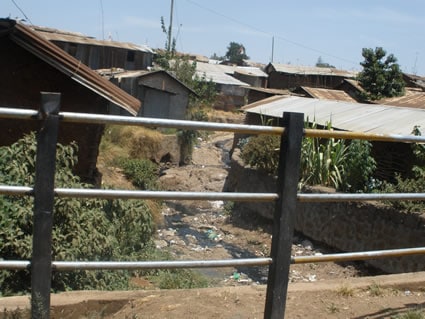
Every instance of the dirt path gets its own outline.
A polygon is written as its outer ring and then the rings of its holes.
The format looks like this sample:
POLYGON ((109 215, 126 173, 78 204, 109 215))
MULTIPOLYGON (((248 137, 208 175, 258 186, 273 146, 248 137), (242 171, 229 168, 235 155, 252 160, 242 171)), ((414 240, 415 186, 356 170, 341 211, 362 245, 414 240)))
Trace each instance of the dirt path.
MULTIPOLYGON (((87 291, 82 292, 76 291, 53 295, 51 317, 59 319, 74 318, 103 318, 111 319, 148 318, 152 319, 197 318, 226 319, 233 318, 263 318, 266 289, 265 285, 251 285, 247 286, 225 287, 185 290, 144 290, 119 292, 87 291)), ((359 319, 396 318, 398 314, 425 308, 425 297, 423 292, 425 273, 407 274, 331 280, 311 283, 290 283, 285 314, 285 318, 315 319, 320 318, 350 318, 359 319)), ((8 309, 5 318, 30 318, 23 315, 17 316, 16 308, 28 309, 30 300, 25 296, 0 298, 1 310, 8 309)))

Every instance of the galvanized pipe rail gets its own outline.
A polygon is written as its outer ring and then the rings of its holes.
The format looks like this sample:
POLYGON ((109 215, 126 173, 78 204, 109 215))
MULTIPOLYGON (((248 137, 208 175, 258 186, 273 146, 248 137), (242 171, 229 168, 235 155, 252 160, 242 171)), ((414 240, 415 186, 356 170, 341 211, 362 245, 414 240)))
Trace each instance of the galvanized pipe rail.
MULTIPOLYGON (((357 139, 392 142, 425 143, 425 137, 419 136, 386 135, 354 132, 319 130, 302 128, 302 115, 297 113, 288 113, 284 115, 284 127, 263 126, 145 118, 65 112, 51 113, 63 122, 101 124, 128 125, 150 127, 161 127, 210 131, 226 131, 247 134, 268 134, 281 136, 281 145, 278 193, 225 193, 203 192, 165 192, 117 190, 52 188, 51 193, 56 197, 120 199, 164 199, 197 200, 266 201, 275 201, 276 207, 271 258, 264 258, 221 260, 175 261, 146 261, 142 262, 106 261, 97 262, 83 261, 49 261, 48 268, 57 271, 111 269, 204 268, 211 267, 269 266, 269 275, 264 318, 284 318, 289 264, 318 262, 362 260, 425 254, 425 247, 349 253, 314 256, 300 256, 294 257, 290 255, 295 209, 295 202, 325 202, 383 200, 425 200, 425 193, 412 194, 408 193, 378 194, 296 194, 296 182, 297 160, 300 149, 300 136, 307 137, 353 139, 357 139)), ((38 111, 9 108, 0 108, 0 117, 12 119, 20 119, 44 121, 49 118, 49 114, 43 114, 38 111)), ((37 196, 37 188, 0 185, 0 194, 12 196, 37 196)), ((35 258, 31 261, 0 260, 0 269, 13 269, 17 270, 34 268, 35 258)), ((48 311, 49 300, 43 300, 42 309, 33 310, 34 317, 38 317, 40 311, 48 311)), ((36 283, 48 292, 47 286, 37 278, 36 283)), ((37 202, 44 203, 39 199, 46 195, 40 194, 37 202)))
MULTIPOLYGON (((276 201, 280 196, 276 193, 254 193, 198 192, 154 191, 116 190, 92 189, 55 188, 54 192, 57 197, 64 198, 91 198, 112 199, 116 198, 125 199, 147 199, 170 200, 217 200, 240 201, 250 202, 251 201, 262 201, 267 202, 276 201)), ((296 195, 299 202, 344 202, 349 201, 353 202, 366 201, 394 201, 398 200, 409 201, 421 201, 425 200, 425 193, 387 193, 383 194, 379 193, 374 194, 366 193, 324 193, 318 194, 300 193, 296 195)), ((0 195, 21 196, 29 195, 33 196, 33 187, 0 185, 0 195)))
MULTIPOLYGON (((266 266, 272 263, 272 258, 241 258, 243 259, 220 260, 168 261, 145 261, 141 262, 115 261, 99 261, 95 262, 85 261, 52 261, 52 268, 56 271, 85 270, 119 270, 164 269, 189 268, 206 268, 227 267, 250 266, 266 266)), ((320 255, 296 256, 291 256, 291 264, 319 263, 320 262, 341 262, 376 259, 382 259, 392 257, 399 257, 425 254, 425 247, 409 248, 371 251, 342 253, 320 255)), ((29 269, 31 262, 19 260, 0 260, 0 270, 22 270, 29 269)))
MULTIPOLYGON (((120 116, 80 113, 75 112, 58 112, 62 122, 81 123, 127 125, 151 127, 159 127, 214 131, 225 131, 237 133, 252 134, 262 134, 281 135, 286 131, 284 127, 265 126, 223 123, 216 123, 196 121, 178 120, 172 120, 149 118, 142 118, 126 116, 120 116)), ((425 136, 402 135, 392 134, 377 134, 358 132, 312 129, 304 129, 304 137, 355 139, 389 142, 425 143, 425 136)), ((38 111, 29 109, 9 108, 0 108, 0 118, 38 120, 38 111)))

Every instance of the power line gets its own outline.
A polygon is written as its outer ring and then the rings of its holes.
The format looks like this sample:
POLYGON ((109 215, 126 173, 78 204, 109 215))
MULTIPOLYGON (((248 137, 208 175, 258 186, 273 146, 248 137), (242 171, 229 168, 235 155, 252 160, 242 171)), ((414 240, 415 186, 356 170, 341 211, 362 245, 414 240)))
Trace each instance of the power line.
POLYGON ((32 25, 34 25, 27 15, 25 13, 18 5, 15 1, 16 0, 11 0, 12 2, 21 13, 22 13, 26 20, 27 21, 32 25))
POLYGON ((193 0, 185 0, 188 2, 202 9, 210 12, 214 14, 222 17, 237 24, 247 27, 253 30, 271 37, 272 39, 273 37, 283 41, 302 48, 308 50, 337 59, 345 62, 357 65, 359 63, 325 52, 317 49, 289 39, 280 35, 275 35, 269 32, 256 27, 228 16, 213 9, 204 6, 198 3, 193 0))

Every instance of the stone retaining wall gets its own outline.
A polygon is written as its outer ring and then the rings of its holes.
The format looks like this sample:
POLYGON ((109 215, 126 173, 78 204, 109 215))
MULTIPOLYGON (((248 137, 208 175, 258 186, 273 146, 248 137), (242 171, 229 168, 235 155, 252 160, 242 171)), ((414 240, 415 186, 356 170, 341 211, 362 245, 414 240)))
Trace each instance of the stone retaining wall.
MULTIPOLYGON (((324 243, 339 250, 347 252, 354 252, 419 247, 425 247, 425 215, 404 213, 379 203, 354 203, 343 202, 339 203, 298 203, 295 230, 316 241, 324 243)), ((256 170, 242 167, 240 160, 232 160, 231 167, 225 186, 225 191, 251 192, 276 192, 276 180, 256 170)), ((425 271, 425 256, 418 255, 372 260, 366 262, 388 273, 397 273, 419 271, 425 271)), ((235 204, 235 209, 240 209, 245 212, 252 211, 270 219, 273 215, 274 203, 245 203, 241 202, 235 204)), ((330 190, 319 187, 313 187, 307 191, 316 192, 325 192, 330 190)), ((235 152, 233 158, 239 158, 235 152)))

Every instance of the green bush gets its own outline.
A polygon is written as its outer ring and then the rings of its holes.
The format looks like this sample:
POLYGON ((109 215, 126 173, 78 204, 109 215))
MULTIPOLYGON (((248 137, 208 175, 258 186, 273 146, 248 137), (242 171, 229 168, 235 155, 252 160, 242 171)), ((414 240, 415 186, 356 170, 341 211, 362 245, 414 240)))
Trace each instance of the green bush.
MULTIPOLYGON (((425 144, 414 144, 411 145, 415 164, 412 169, 409 177, 403 177, 399 174, 395 175, 395 183, 383 182, 380 191, 387 193, 420 193, 424 192, 425 186, 425 144)), ((425 201, 393 201, 389 203, 395 208, 408 211, 409 212, 423 212, 425 209, 425 201)), ((414 126, 412 133, 420 137, 421 133, 418 126, 414 126)))
POLYGON ((279 136, 265 135, 259 135, 250 138, 244 145, 241 150, 241 156, 245 163, 253 167, 258 169, 263 170, 267 173, 271 174, 275 174, 277 170, 279 161, 280 138, 279 136))
POLYGON ((159 174, 159 170, 158 165, 147 159, 121 158, 118 162, 124 173, 127 178, 132 181, 133 185, 141 189, 146 190, 156 190, 158 186, 156 181, 157 181, 159 174))
POLYGON ((368 192, 372 191, 374 187, 371 183, 371 178, 376 168, 376 162, 371 155, 372 144, 370 142, 363 140, 352 140, 348 147, 344 163, 344 174, 342 178, 341 190, 349 192, 368 192))
MULTIPOLYGON (((101 261, 118 260, 127 258, 127 254, 142 255, 150 244, 154 228, 150 212, 143 201, 97 200, 55 198, 54 219, 52 238, 52 259, 57 260, 80 261, 84 260, 101 261)), ((0 257, 9 260, 30 260, 32 252, 33 203, 33 197, 0 196, 0 257)), ((0 184, 34 186, 34 181, 36 146, 34 134, 30 134, 9 147, 0 147, 0 184)), ((95 271, 80 271, 76 272, 57 272, 53 274, 52 290, 83 289, 125 289, 128 285, 129 272, 95 271)), ((83 184, 72 172, 72 168, 76 163, 77 146, 75 144, 67 146, 57 145, 55 187, 87 188, 91 185, 83 184)), ((29 291, 31 282, 28 271, 0 271, 0 295, 29 291)))

